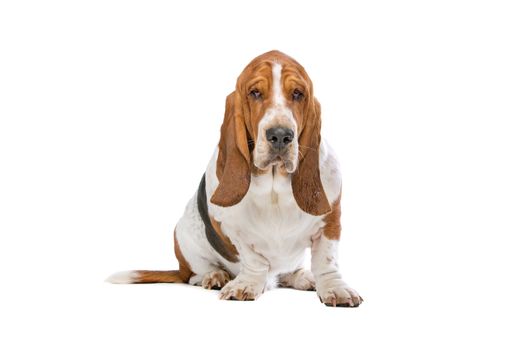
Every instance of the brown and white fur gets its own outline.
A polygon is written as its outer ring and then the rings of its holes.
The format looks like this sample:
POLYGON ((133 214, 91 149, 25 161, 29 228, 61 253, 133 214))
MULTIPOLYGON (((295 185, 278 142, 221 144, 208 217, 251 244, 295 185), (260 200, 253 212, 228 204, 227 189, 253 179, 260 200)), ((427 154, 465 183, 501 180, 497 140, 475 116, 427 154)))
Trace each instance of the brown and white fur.
POLYGON ((275 284, 302 290, 316 290, 321 301, 327 305, 357 307, 364 300, 342 280, 337 263, 337 248, 341 231, 340 221, 341 175, 335 153, 321 137, 321 125, 320 106, 314 96, 312 83, 303 67, 290 57, 277 51, 271 51, 254 59, 239 76, 235 91, 227 97, 225 114, 219 144, 210 161, 198 191, 186 206, 185 212, 176 227, 174 236, 176 256, 179 262, 179 271, 130 271, 117 273, 107 280, 114 283, 154 283, 158 282, 187 283, 220 290, 220 298, 234 300, 254 300, 275 284), (268 131, 273 128, 289 129, 288 139, 272 138, 268 131), (311 272, 303 268, 306 248, 311 248, 311 272), (275 146, 276 140, 282 141, 279 147, 275 146))

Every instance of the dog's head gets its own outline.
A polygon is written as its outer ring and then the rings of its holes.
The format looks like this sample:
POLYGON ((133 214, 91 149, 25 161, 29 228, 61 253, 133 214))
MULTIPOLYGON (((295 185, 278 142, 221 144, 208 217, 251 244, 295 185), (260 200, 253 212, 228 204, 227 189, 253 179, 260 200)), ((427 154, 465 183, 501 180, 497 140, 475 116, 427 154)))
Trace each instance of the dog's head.
POLYGON ((225 114, 221 132, 217 165, 217 175, 220 183, 211 199, 212 203, 222 206, 231 206, 239 203, 248 191, 252 172, 264 172, 275 166, 281 171, 291 174, 293 193, 299 207, 304 211, 313 215, 322 215, 328 213, 331 209, 320 180, 319 163, 320 129, 321 129, 320 106, 313 94, 313 85, 304 68, 292 58, 278 51, 271 51, 256 58, 244 69, 237 81, 236 90, 227 97, 225 114))

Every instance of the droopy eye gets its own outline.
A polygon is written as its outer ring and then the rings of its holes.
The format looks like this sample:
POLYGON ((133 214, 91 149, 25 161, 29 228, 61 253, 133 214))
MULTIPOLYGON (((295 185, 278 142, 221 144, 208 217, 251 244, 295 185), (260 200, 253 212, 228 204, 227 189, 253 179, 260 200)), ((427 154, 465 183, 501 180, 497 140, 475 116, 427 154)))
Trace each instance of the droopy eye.
POLYGON ((295 89, 292 94, 292 97, 294 101, 299 101, 303 99, 304 95, 300 90, 296 89, 295 89))
POLYGON ((261 92, 257 89, 252 89, 249 93, 250 96, 257 100, 258 98, 259 100, 262 96, 261 92))

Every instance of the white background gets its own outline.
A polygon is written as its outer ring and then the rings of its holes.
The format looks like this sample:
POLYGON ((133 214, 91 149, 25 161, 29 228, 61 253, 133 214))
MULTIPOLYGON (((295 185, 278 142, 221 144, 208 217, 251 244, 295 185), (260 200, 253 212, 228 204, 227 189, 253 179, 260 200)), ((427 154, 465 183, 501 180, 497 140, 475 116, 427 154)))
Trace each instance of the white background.
POLYGON ((524 308, 525 160, 525 13, 519 1, 363 1, 359 2, 257 1, 91 1, 1 1, 0 6, 0 308, 1 349, 183 349, 190 348, 237 349, 300 348, 341 349, 524 349, 524 308), (103 282, 107 275, 124 269, 172 269, 177 267, 172 251, 172 230, 197 185, 218 140, 225 96, 233 90, 237 75, 252 58, 271 49, 278 49, 300 60, 310 74, 323 109, 323 133, 339 153, 344 175, 343 230, 339 264, 347 282, 362 294, 366 302, 358 309, 333 309, 322 306, 314 293, 275 289, 252 303, 218 301, 216 292, 180 285, 110 285, 103 282))

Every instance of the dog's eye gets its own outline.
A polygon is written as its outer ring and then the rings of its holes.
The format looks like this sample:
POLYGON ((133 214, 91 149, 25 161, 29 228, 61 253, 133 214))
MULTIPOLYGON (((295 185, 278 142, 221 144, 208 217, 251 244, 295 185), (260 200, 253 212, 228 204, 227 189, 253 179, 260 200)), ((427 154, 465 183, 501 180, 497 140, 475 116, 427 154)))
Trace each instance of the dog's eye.
POLYGON ((292 94, 292 97, 294 101, 299 101, 303 99, 304 98, 304 94, 300 91, 301 90, 295 89, 292 94))
POLYGON ((261 92, 257 89, 252 89, 249 93, 249 95, 253 98, 257 100, 261 98, 262 96, 261 92))

